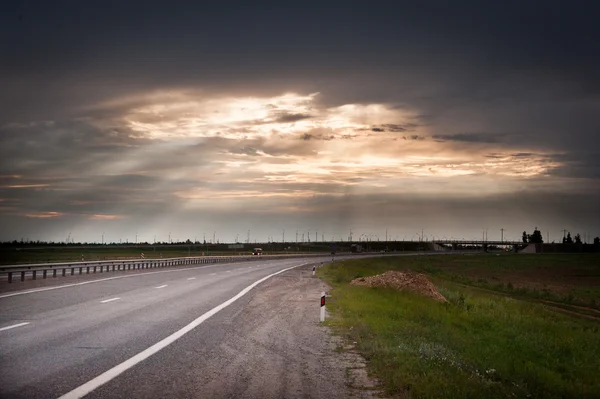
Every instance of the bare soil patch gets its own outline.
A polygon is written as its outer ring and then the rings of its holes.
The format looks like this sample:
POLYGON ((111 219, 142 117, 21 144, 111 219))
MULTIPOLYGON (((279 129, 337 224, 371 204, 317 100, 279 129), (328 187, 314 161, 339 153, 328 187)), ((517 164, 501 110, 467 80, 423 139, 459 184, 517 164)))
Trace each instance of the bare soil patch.
POLYGON ((357 278, 350 282, 351 285, 375 287, 386 287, 401 290, 408 290, 428 297, 438 301, 447 302, 446 299, 427 278, 424 274, 411 272, 389 271, 382 274, 374 276, 357 278))

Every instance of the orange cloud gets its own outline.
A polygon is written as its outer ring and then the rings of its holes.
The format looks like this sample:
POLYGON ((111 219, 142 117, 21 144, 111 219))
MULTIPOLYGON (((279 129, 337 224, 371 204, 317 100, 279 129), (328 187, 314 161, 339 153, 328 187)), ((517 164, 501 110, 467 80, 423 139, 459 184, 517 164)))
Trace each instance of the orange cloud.
POLYGON ((110 214, 95 214, 90 216, 90 219, 95 220, 111 220, 120 219, 124 217, 122 215, 110 214))
POLYGON ((25 214, 26 217, 33 218, 52 218, 59 217, 63 215, 63 213, 59 212, 42 212, 38 213, 30 214, 25 214))
POLYGON ((47 187, 50 185, 48 184, 25 184, 21 185, 14 185, 0 186, 0 188, 34 188, 47 187))

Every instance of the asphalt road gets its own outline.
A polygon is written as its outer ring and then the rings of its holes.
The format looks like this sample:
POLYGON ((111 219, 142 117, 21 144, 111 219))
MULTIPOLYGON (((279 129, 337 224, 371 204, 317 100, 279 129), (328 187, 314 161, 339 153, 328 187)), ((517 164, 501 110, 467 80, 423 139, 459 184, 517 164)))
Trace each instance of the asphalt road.
POLYGON ((295 312, 294 300, 304 304, 302 309, 311 309, 315 301, 315 321, 318 316, 317 302, 322 283, 311 276, 309 265, 288 271, 260 283, 240 297, 240 292, 265 277, 291 267, 328 261, 330 257, 319 259, 295 259, 209 265, 168 270, 148 271, 116 277, 91 283, 87 280, 68 284, 63 280, 31 292, 17 291, 0 294, 0 398, 52 398, 71 393, 72 397, 84 394, 95 397, 345 397, 343 371, 327 375, 328 365, 318 363, 318 353, 327 354, 323 341, 326 334, 313 322, 308 326, 302 312, 295 312), (288 276, 294 276, 295 286, 287 290, 277 289, 288 276), (294 331, 307 329, 300 340, 294 331), (285 298, 286 306, 278 305, 277 299, 285 298), (304 367, 297 362, 305 356, 304 367), (178 333, 177 339, 164 340, 178 333))

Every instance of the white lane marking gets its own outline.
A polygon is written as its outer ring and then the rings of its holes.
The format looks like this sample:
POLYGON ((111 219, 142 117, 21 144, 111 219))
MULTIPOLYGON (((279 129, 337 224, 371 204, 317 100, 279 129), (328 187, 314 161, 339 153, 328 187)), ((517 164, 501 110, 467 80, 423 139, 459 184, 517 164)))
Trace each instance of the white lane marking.
POLYGON ((170 270, 166 270, 125 275, 126 276, 118 276, 76 283, 50 287, 29 290, 19 291, 7 294, 0 295, 0 299, 15 296, 47 291, 52 290, 84 285, 89 284, 124 278, 128 278, 147 275, 163 273, 167 273, 187 271, 191 270, 208 268, 221 267, 224 265, 220 264, 213 264, 211 265, 207 265, 195 267, 170 270))
POLYGON ((212 276, 218 274, 216 273, 211 273, 210 275, 212 276))
MULTIPOLYGON (((84 285, 119 279, 135 277, 147 275, 167 273, 179 272, 199 269, 221 267, 226 264, 211 264, 196 267, 184 268, 170 270, 166 270, 125 275, 126 276, 118 276, 70 284, 66 284, 58 286, 27 290, 0 295, 0 299, 15 296, 47 291, 84 285)), ((315 258, 315 262, 319 261, 319 258, 315 258)), ((266 265, 264 264, 260 266, 255 266, 258 268, 266 265)), ((273 260, 275 263, 277 260, 273 260)), ((284 264, 289 262, 283 262, 284 264)))
POLYGON ((252 266, 248 266, 248 269, 252 268, 252 266))
POLYGON ((200 316, 187 325, 155 344, 98 376, 60 397, 57 399, 70 399, 81 398, 108 382, 132 367, 150 357, 171 344, 223 309, 227 307, 246 294, 253 288, 262 282, 274 276, 295 268, 312 263, 308 262, 302 264, 283 269, 260 279, 245 288, 233 297, 200 316))
POLYGON ((0 328, 0 331, 3 331, 19 327, 24 326, 30 324, 29 322, 22 322, 24 323, 20 323, 13 325, 9 326, 0 328))
POLYGON ((227 270, 229 271, 226 271, 226 273, 231 273, 231 270, 227 270))
POLYGON ((113 298, 105 300, 99 301, 102 303, 107 303, 111 302, 122 299, 118 297, 114 297, 116 298, 113 298))
POLYGON ((159 289, 169 286, 165 284, 166 285, 163 285, 155 287, 153 288, 159 289))
POLYGON ((187 278, 187 280, 194 280, 197 278, 195 277, 189 277, 191 278, 187 278))

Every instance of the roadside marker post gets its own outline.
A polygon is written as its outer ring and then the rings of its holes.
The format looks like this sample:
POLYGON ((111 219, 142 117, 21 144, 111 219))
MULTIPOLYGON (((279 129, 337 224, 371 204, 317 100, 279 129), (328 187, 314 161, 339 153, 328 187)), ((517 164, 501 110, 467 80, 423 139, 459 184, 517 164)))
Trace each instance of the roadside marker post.
POLYGON ((314 276, 315 275, 316 267, 317 266, 313 266, 312 271, 312 275, 314 276))
POLYGON ((323 292, 321 293, 320 310, 320 322, 324 322, 325 318, 325 292, 323 292))

